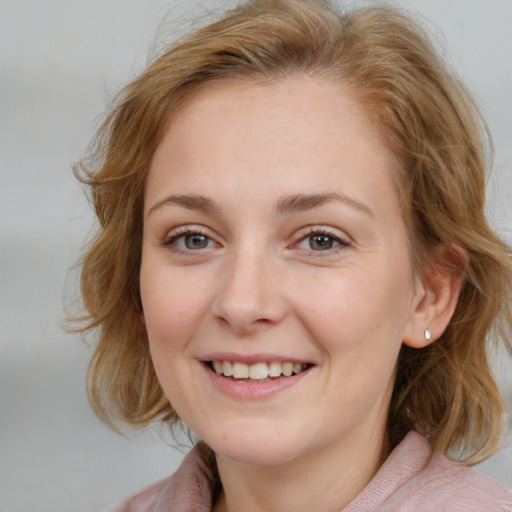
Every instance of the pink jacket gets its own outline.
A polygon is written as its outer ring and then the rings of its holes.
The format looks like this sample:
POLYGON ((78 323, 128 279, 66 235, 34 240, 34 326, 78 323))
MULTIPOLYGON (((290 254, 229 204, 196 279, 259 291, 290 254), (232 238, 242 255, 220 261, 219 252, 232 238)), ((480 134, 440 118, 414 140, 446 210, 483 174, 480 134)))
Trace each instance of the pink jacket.
MULTIPOLYGON (((428 441, 416 432, 410 432, 392 453, 369 484, 342 512, 512 512, 512 492, 496 481, 460 463, 454 462, 437 453, 429 463, 430 449, 428 441)), ((197 449, 192 449, 174 474, 140 491, 106 512, 211 512, 212 471, 203 460, 197 449)))

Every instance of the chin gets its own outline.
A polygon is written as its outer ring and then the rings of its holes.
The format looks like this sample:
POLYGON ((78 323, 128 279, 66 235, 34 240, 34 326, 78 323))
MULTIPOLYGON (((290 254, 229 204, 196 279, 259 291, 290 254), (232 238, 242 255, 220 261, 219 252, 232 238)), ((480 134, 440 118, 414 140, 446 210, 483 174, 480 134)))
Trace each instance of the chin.
POLYGON ((239 446, 230 443, 229 446, 219 446, 218 449, 211 447, 216 454, 241 464, 245 464, 255 466, 276 466, 284 464, 295 458, 295 454, 287 450, 283 450, 282 443, 270 443, 265 446, 256 443, 246 444, 239 446))
POLYGON ((278 465, 286 463, 296 457, 299 453, 298 448, 301 444, 299 439, 289 433, 282 430, 278 431, 274 428, 263 425, 259 428, 241 429, 228 428, 219 436, 206 435, 202 438, 212 449, 216 454, 241 464, 260 465, 278 465))

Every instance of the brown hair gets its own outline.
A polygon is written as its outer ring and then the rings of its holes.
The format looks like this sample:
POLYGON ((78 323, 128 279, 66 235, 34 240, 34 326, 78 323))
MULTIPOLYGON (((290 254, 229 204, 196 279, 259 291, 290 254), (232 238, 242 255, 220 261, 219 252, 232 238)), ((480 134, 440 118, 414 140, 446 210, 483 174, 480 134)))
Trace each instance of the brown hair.
POLYGON ((174 425, 179 419, 160 387, 150 358, 147 334, 140 319, 141 309, 138 276, 141 256, 142 208, 145 180, 152 156, 175 109, 185 97, 209 81, 231 78, 269 81, 296 74, 318 76, 344 84, 363 108, 401 164, 395 176, 410 237, 411 255, 416 271, 422 274, 440 247, 465 249, 468 261, 457 266, 466 277, 453 319, 441 338, 424 349, 402 348, 388 418, 388 437, 394 447, 410 429, 428 435, 435 450, 473 462, 486 458, 497 446, 505 409, 488 363, 485 340, 501 338, 512 351, 505 330, 512 325, 511 308, 512 271, 509 248, 490 230, 484 217, 485 172, 489 166, 487 128, 469 94, 438 57, 422 29, 409 17, 392 8, 377 6, 341 12, 324 0, 253 0, 228 13, 223 19, 200 29, 174 44, 121 92, 98 133, 91 156, 74 167, 77 177, 89 187, 100 226, 82 260, 81 291, 86 311, 78 331, 97 330, 98 340, 89 371, 89 394, 93 408, 111 426, 119 419, 134 425, 145 425, 157 417, 174 425))

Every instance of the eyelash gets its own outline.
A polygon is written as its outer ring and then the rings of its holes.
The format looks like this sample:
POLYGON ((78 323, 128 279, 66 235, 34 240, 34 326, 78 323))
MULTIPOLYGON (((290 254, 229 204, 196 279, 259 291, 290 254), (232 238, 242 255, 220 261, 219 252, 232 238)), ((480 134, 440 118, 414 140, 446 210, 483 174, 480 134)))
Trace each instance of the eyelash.
POLYGON ((316 257, 326 257, 334 253, 345 249, 351 246, 351 243, 345 239, 341 238, 340 236, 325 228, 321 228, 311 227, 306 233, 302 235, 298 243, 293 244, 293 247, 297 247, 298 245, 311 238, 317 236, 325 236, 331 239, 338 244, 334 247, 321 251, 323 250, 304 249, 308 252, 312 254, 316 257))
MULTIPOLYGON (((301 236, 300 240, 290 246, 297 249, 300 244, 309 239, 316 236, 324 236, 329 238, 339 245, 325 250, 304 249, 304 251, 314 255, 316 257, 325 257, 341 250, 343 250, 351 246, 351 243, 343 239, 327 229, 323 228, 310 228, 306 233, 301 236)), ((205 237, 209 241, 214 241, 206 232, 196 227, 183 227, 179 229, 163 241, 162 245, 176 252, 189 255, 195 252, 202 252, 200 248, 196 250, 192 249, 182 249, 175 244, 178 240, 187 236, 197 235, 205 237)))
POLYGON ((205 237, 209 242, 214 240, 204 231, 197 227, 181 227, 176 230, 173 234, 165 239, 162 244, 164 246, 175 252, 189 255, 195 252, 201 252, 200 250, 188 249, 183 249, 177 246, 176 243, 178 240, 187 236, 197 235, 205 237))

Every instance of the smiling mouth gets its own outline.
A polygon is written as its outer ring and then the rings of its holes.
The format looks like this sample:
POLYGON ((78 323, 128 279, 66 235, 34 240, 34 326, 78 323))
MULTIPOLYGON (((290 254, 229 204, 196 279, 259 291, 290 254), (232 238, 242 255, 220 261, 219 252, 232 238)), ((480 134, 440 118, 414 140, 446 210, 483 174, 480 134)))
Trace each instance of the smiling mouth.
POLYGON ((215 373, 230 380, 239 381, 263 383, 278 379, 287 378, 301 373, 309 369, 312 365, 307 363, 279 362, 260 362, 250 365, 242 362, 220 361, 217 360, 213 361, 205 361, 205 364, 215 373))

